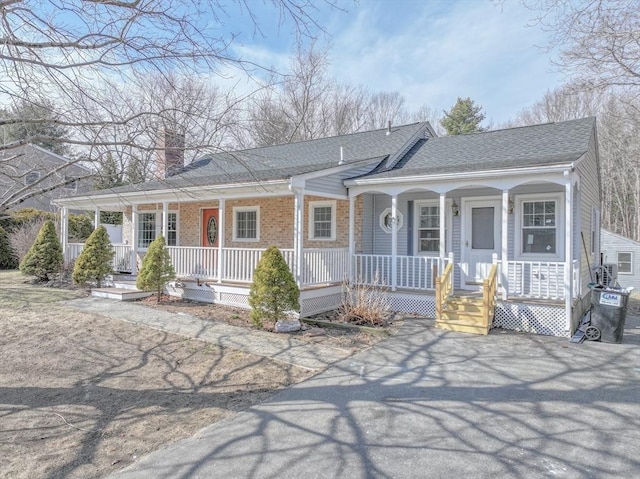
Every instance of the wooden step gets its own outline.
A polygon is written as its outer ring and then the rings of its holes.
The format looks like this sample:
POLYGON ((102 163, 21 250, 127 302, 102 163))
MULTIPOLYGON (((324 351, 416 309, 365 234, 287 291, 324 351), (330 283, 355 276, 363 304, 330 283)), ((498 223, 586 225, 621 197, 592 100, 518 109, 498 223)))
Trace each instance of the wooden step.
POLYGON ((488 324, 487 317, 486 319, 481 311, 472 312, 464 311, 453 311, 445 310, 442 314, 440 321, 451 321, 464 323, 472 325, 485 326, 488 324))
POLYGON ((131 301, 148 297, 155 293, 136 290, 121 288, 95 288, 91 290, 91 296, 96 297, 111 299, 122 301, 131 301))
POLYGON ((465 322, 461 321, 436 321, 436 326, 437 328, 449 331, 469 333, 487 335, 490 329, 490 326, 486 326, 469 324, 465 322))
POLYGON ((483 308, 483 304, 480 302, 465 302, 451 301, 447 301, 445 308, 448 311, 468 312, 470 313, 481 312, 483 308))

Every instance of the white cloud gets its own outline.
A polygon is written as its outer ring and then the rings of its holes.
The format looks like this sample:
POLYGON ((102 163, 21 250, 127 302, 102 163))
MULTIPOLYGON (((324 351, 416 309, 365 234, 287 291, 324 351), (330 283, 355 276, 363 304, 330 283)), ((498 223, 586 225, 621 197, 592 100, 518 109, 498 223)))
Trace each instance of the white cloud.
POLYGON ((539 99, 547 89, 555 87, 562 80, 558 74, 552 72, 548 58, 537 46, 545 43, 544 32, 526 26, 531 13, 512 0, 500 6, 487 1, 403 1, 393 2, 364 0, 348 19, 335 23, 342 30, 333 32, 332 65, 338 78, 344 81, 367 85, 373 90, 397 90, 405 96, 409 105, 416 108, 425 103, 440 110, 449 108, 458 96, 469 96, 483 106, 487 115, 498 123, 505 121, 523 107, 539 99))

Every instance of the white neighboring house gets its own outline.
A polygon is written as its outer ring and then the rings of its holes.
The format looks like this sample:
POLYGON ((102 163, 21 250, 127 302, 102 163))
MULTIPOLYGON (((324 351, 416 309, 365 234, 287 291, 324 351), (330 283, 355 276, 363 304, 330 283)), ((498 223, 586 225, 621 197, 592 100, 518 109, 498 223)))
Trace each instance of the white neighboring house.
POLYGON ((636 290, 640 290, 640 243, 624 236, 603 229, 601 232, 601 249, 603 260, 603 265, 609 268, 613 266, 613 273, 617 278, 618 283, 625 288, 632 287, 636 290))

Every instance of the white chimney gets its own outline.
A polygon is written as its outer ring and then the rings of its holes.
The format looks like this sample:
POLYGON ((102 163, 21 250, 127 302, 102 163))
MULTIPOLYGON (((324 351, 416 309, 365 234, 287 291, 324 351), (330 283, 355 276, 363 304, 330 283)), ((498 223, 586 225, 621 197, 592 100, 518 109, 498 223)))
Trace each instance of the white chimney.
POLYGON ((338 165, 343 165, 344 163, 344 157, 343 150, 343 146, 340 146, 340 159, 338 165))

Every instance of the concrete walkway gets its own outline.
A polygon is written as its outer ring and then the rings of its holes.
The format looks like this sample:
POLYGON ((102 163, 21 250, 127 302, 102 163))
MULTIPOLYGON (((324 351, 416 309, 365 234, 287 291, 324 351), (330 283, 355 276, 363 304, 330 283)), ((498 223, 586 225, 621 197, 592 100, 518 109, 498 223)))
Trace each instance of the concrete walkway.
POLYGON ((627 478, 638 477, 640 464, 640 320, 628 317, 624 344, 585 343, 572 345, 567 339, 493 331, 488 337, 440 331, 418 320, 407 321, 399 333, 252 408, 200 431, 193 437, 170 444, 109 477, 121 479, 266 478, 347 478, 351 479, 388 478, 627 478))
POLYGON ((206 320, 184 313, 173 313, 147 307, 132 303, 92 297, 70 300, 64 303, 73 308, 113 318, 171 333, 198 339, 224 347, 269 358, 312 370, 323 370, 328 366, 351 355, 351 350, 305 342, 285 334, 280 335, 229 325, 225 323, 206 320))

